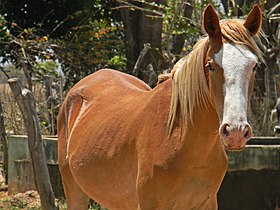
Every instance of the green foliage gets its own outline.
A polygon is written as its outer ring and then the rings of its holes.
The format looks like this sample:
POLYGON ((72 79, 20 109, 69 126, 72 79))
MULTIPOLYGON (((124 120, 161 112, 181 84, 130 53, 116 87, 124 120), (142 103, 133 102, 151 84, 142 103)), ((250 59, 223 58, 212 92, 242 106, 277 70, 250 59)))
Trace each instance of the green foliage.
POLYGON ((120 70, 124 69, 124 68, 126 64, 126 57, 125 59, 124 55, 117 55, 115 56, 109 60, 108 65, 109 66, 112 68, 116 69, 120 69, 120 70))
POLYGON ((201 17, 203 9, 210 3, 217 9, 220 5, 212 0, 205 0, 198 2, 193 0, 186 2, 184 1, 174 0, 172 1, 168 1, 168 3, 164 10, 163 17, 164 18, 163 23, 163 34, 162 41, 163 45, 168 50, 171 39, 180 36, 184 38, 185 44, 180 47, 182 47, 180 57, 184 56, 187 53, 191 51, 193 46, 202 35, 204 34, 201 23, 202 22, 201 17))
POLYGON ((36 8, 44 13, 40 14, 35 10, 37 3, 33 5, 21 1, 15 8, 8 2, 4 2, 8 13, 16 12, 11 20, 11 14, 5 16, 0 16, 0 57, 4 58, 1 63, 10 62, 21 68, 25 62, 29 67, 30 73, 34 76, 41 78, 46 74, 55 75, 57 66, 56 62, 59 61, 66 78, 66 86, 70 87, 76 82, 85 76, 101 68, 107 67, 121 70, 125 70, 125 57, 122 25, 120 21, 119 11, 114 11, 110 9, 117 3, 113 1, 91 0, 85 0, 78 2, 71 0, 57 1, 52 13, 45 10, 49 7, 44 0, 42 3, 47 8, 36 8), (21 20, 28 17, 29 19, 24 24, 21 20), (27 14, 23 17, 21 11, 23 11, 27 14), (69 2, 72 2, 73 7, 69 7, 69 2), (43 20, 44 15, 48 15, 43 20), (36 14, 34 17, 30 14, 36 14))
POLYGON ((0 15, 0 57, 2 58, 1 62, 3 63, 7 62, 12 63, 17 67, 21 67, 23 63, 30 66, 30 73, 36 76, 42 76, 42 69, 45 70, 44 74, 48 73, 52 74, 54 70, 54 64, 50 65, 50 61, 54 56, 52 48, 52 43, 46 35, 42 35, 37 28, 22 28, 18 26, 16 22, 8 23, 5 19, 5 17, 0 15), (39 64, 43 61, 49 61, 43 65, 44 64, 39 64), (51 67, 49 73, 46 67, 51 67))
POLYGON ((109 19, 99 17, 98 20, 90 18, 87 23, 72 28, 71 33, 63 38, 64 39, 57 40, 58 45, 55 51, 59 60, 62 65, 63 71, 67 78, 67 82, 66 86, 72 86, 76 82, 87 75, 94 72, 99 69, 106 67, 115 68, 121 71, 125 69, 125 54, 123 36, 123 28, 121 23, 117 21, 113 22, 109 19))
POLYGON ((58 75, 56 69, 58 68, 58 64, 55 61, 51 60, 47 60, 44 62, 36 62, 34 66, 34 72, 36 73, 37 77, 42 78, 46 75, 53 76, 53 77, 57 77, 58 75))

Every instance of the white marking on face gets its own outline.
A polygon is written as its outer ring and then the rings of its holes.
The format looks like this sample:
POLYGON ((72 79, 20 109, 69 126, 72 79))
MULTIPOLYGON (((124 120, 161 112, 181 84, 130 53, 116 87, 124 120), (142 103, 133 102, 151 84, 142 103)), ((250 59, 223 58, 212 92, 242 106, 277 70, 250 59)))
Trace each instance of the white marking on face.
POLYGON ((257 61, 257 56, 252 53, 246 46, 242 45, 233 44, 225 43, 218 53, 214 54, 214 60, 222 69, 223 67, 225 82, 223 88, 224 98, 223 123, 229 123, 233 124, 237 126, 241 123, 247 122, 247 114, 248 94, 248 90, 250 78, 252 74, 252 68, 256 65, 257 61))

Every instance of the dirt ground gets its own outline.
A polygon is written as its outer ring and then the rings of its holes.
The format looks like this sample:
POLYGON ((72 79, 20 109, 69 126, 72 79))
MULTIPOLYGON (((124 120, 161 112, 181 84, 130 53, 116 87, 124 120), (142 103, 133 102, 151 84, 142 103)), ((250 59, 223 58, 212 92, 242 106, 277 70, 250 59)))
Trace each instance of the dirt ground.
POLYGON ((32 209, 41 209, 39 194, 35 191, 28 191, 24 193, 20 193, 12 195, 8 195, 8 193, 6 192, 0 192, 0 209, 3 210, 14 209, 12 210, 21 209, 27 210, 32 209))
MULTIPOLYGON (((28 191, 24 193, 19 193, 11 195, 7 195, 9 194, 6 192, 0 192, 0 210, 20 210, 18 209, 27 210, 38 210, 42 209, 41 207, 40 200, 38 192, 34 191, 28 191)), ((66 205, 64 201, 57 201, 60 210, 66 210, 66 205)))
MULTIPOLYGON (((37 191, 28 191, 24 193, 19 193, 8 195, 8 191, 0 191, 0 210, 20 210, 18 209, 26 210, 42 210, 41 206, 40 199, 39 195, 37 191)), ((62 210, 66 210, 66 206, 65 201, 61 200, 57 200, 57 204, 59 205, 59 209, 62 210)), ((4 187, 4 179, 1 173, 0 174, 0 187, 4 187)))
MULTIPOLYGON (((21 193, 9 195, 7 191, 0 191, 0 210, 16 210, 20 209, 31 210, 41 209, 39 194, 35 191, 28 191, 24 193, 21 193)), ((2 173, 0 173, 0 187, 4 187, 5 183, 5 181, 2 175, 2 173)))

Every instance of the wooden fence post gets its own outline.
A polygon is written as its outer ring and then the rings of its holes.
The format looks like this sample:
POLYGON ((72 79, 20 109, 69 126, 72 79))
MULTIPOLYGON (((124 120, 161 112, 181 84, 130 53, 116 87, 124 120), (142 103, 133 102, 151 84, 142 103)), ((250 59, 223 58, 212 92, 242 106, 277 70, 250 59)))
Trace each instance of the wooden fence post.
POLYGON ((9 183, 8 182, 8 152, 7 141, 5 129, 3 113, 2 106, 2 102, 0 98, 0 139, 2 144, 3 154, 3 173, 5 180, 5 184, 9 183))
POLYGON ((39 194, 43 210, 53 210, 57 209, 55 202, 55 199, 50 180, 45 153, 41 136, 41 130, 40 125, 36 111, 35 100, 31 91, 23 87, 20 82, 19 78, 13 78, 8 80, 8 82, 12 91, 16 101, 21 111, 23 117, 27 132, 28 138, 29 148, 31 156, 34 173, 35 184, 39 194))

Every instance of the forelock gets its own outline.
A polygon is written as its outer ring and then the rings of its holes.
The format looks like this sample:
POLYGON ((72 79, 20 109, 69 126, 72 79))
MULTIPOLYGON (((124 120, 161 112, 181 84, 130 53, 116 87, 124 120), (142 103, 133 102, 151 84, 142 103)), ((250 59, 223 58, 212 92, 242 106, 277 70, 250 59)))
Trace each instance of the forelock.
POLYGON ((248 47, 259 59, 260 61, 264 62, 263 56, 262 55, 257 45, 249 31, 243 26, 244 20, 236 19, 231 19, 229 20, 221 20, 220 23, 221 31, 223 38, 227 41, 235 44, 244 45, 248 47))

